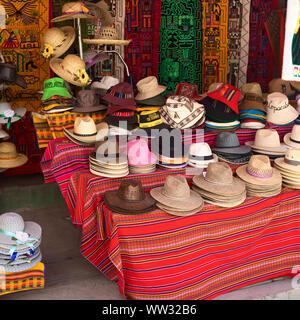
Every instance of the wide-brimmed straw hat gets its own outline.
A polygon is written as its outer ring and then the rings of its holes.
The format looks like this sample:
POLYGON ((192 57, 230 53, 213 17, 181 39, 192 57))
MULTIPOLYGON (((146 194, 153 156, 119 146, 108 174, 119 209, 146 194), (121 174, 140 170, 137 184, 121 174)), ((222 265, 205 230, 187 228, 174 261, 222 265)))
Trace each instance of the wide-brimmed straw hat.
POLYGON ((53 58, 57 58, 64 54, 70 48, 74 41, 76 37, 75 31, 73 27, 69 26, 67 26, 60 28, 56 28, 56 27, 48 29, 45 33, 43 37, 43 43, 41 49, 41 53, 44 58, 48 59, 53 58))
POLYGON ((257 150, 264 151, 268 152, 285 153, 288 149, 286 145, 282 143, 280 143, 280 139, 279 135, 277 131, 273 129, 260 129, 256 131, 255 140, 253 141, 249 141, 245 142, 245 145, 249 145, 252 149, 257 150))
POLYGON ((128 179, 130 180, 123 180, 120 184, 118 190, 112 191, 106 191, 104 194, 104 201, 108 208, 110 208, 114 211, 121 213, 128 214, 145 213, 151 211, 155 209, 155 200, 151 197, 149 193, 145 193, 143 190, 142 184, 140 180, 128 179))
POLYGON ((210 146, 206 143, 204 142, 200 142, 198 143, 192 143, 189 148, 189 165, 200 168, 205 168, 207 167, 209 163, 218 161, 218 159, 217 155, 212 153, 210 146))
POLYGON ((61 16, 56 17, 51 20, 51 22, 59 22, 72 19, 80 18, 91 19, 95 19, 95 17, 84 4, 83 2, 68 2, 62 6, 62 12, 61 16))
POLYGON ((262 155, 253 155, 250 159, 248 164, 241 166, 236 169, 236 172, 239 178, 248 183, 255 185, 259 185, 266 186, 279 184, 282 182, 282 178, 280 172, 276 169, 271 166, 270 160, 268 156, 262 155))
POLYGON ((193 177, 193 182, 196 186, 209 192, 214 193, 218 195, 231 196, 237 196, 245 191, 245 184, 241 181, 233 176, 232 170, 228 164, 223 162, 216 162, 214 163, 209 163, 206 172, 205 176, 203 175, 197 175, 193 177))
POLYGON ((0 102, 0 124, 4 124, 6 123, 9 130, 10 124, 11 123, 12 123, 22 119, 26 112, 26 108, 20 107, 22 108, 17 108, 13 110, 11 106, 8 102, 0 102))
POLYGON ((158 82, 157 78, 154 76, 150 76, 138 81, 136 85, 138 90, 138 94, 136 95, 135 100, 143 100, 147 99, 152 98, 162 93, 166 90, 166 86, 159 85, 158 82))
POLYGON ((284 143, 289 146, 294 148, 299 149, 300 147, 300 125, 294 125, 292 129, 292 132, 286 134, 283 139, 284 143))
POLYGON ((28 157, 25 155, 17 152, 15 144, 10 142, 1 142, 0 145, 0 168, 7 168, 5 169, 18 167, 23 165, 28 161, 28 157))
POLYGON ((77 93, 75 106, 72 112, 85 113, 91 113, 96 112, 102 110, 106 110, 108 106, 99 103, 99 99, 94 90, 79 90, 77 93))
POLYGON ((68 54, 64 59, 58 58, 52 58, 50 61, 50 66, 53 72, 66 81, 77 86, 83 87, 88 85, 91 81, 87 73, 86 72, 85 63, 79 56, 72 54, 68 54))
POLYGON ((274 161, 275 164, 280 171, 281 173, 283 170, 285 176, 290 176, 291 178, 296 177, 300 184, 300 176, 298 178, 297 174, 299 174, 300 175, 300 150, 298 149, 291 149, 286 152, 285 157, 277 158, 274 161))
POLYGON ((259 83, 255 82, 249 82, 251 83, 246 83, 242 85, 241 89, 241 93, 244 97, 247 94, 254 94, 254 95, 262 97, 263 95, 262 91, 261 86, 259 83))
POLYGON ((174 211, 182 210, 189 211, 197 209, 203 207, 203 199, 195 191, 191 190, 189 186, 185 177, 180 175, 174 176, 169 175, 166 179, 164 186, 151 189, 150 193, 153 198, 160 203, 166 206, 173 208, 174 211))
POLYGON ((283 125, 288 124, 295 120, 299 115, 297 111, 293 106, 289 104, 289 101, 287 96, 279 92, 276 92, 269 94, 267 98, 268 103, 267 106, 267 121, 271 123, 279 125, 283 125))
POLYGON ((74 128, 70 129, 63 127, 64 132, 68 138, 71 138, 73 142, 78 141, 78 143, 87 143, 92 144, 99 140, 103 140, 108 134, 108 126, 106 122, 102 122, 96 125, 94 121, 91 117, 87 116, 85 117, 77 117, 74 123, 74 128))

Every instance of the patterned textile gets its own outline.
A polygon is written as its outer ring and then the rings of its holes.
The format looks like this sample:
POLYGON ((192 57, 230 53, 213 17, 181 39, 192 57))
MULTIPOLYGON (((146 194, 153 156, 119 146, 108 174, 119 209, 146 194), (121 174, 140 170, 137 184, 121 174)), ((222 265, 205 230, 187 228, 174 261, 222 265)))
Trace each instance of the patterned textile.
POLYGON ((241 36, 242 28, 243 8, 242 1, 231 0, 229 1, 228 20, 228 46, 227 53, 228 59, 227 82, 228 83, 236 87, 239 87, 239 64, 241 48, 241 36))
POLYGON ((249 44, 249 24, 250 8, 251 0, 241 0, 242 6, 242 23, 241 36, 240 47, 241 45, 240 52, 239 69, 238 80, 238 88, 240 89, 247 81, 248 58, 249 44))
POLYGON ((195 0, 180 0, 176 1, 168 0, 162 0, 160 32, 160 46, 159 51, 160 55, 159 78, 160 83, 167 86, 167 92, 174 93, 177 83, 191 83, 197 85, 200 93, 202 90, 202 83, 201 40, 202 2, 195 0))
POLYGON ((202 59, 203 77, 203 83, 202 92, 207 92, 210 84, 217 82, 227 83, 227 40, 228 18, 228 0, 222 0, 217 1, 209 0, 202 0, 203 12, 203 17, 202 21, 203 33, 202 49, 203 55, 202 59))
POLYGON ((0 3, 5 9, 9 17, 6 21, 6 29, 0 29, 0 48, 6 62, 12 63, 17 66, 18 73, 25 78, 27 88, 25 89, 15 85, 9 86, 5 91, 5 97, 7 101, 11 102, 13 108, 20 107, 26 107, 29 111, 36 110, 40 105, 40 95, 36 92, 43 89, 43 81, 50 77, 50 72, 49 65, 40 54, 40 48, 42 36, 48 27, 52 1, 46 0, 32 0, 28 1, 20 0, 9 1, 1 0, 0 3))
POLYGON ((9 272, 5 273, 5 280, 4 278, 4 274, 0 272, 0 296, 3 295, 16 292, 36 289, 40 289, 44 288, 44 284, 45 280, 44 275, 44 264, 40 261, 36 266, 30 269, 20 272, 9 272))
POLYGON ((125 36, 124 38, 133 40, 128 46, 125 46, 125 60, 129 68, 129 72, 131 73, 134 83, 136 83, 143 78, 153 75, 157 77, 158 75, 159 53, 159 38, 160 22, 161 0, 152 1, 148 0, 146 1, 126 0, 125 36))

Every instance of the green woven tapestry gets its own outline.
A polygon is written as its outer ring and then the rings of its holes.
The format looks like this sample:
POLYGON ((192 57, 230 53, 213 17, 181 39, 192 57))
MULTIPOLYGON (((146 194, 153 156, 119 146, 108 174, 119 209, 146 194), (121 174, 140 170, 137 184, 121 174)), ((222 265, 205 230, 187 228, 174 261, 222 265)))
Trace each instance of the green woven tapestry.
POLYGON ((201 36, 201 25, 202 19, 201 0, 162 0, 160 36, 160 46, 159 51, 160 55, 159 78, 160 84, 167 86, 167 93, 174 93, 177 83, 189 83, 196 84, 200 93, 202 90, 202 64, 201 45, 202 41, 201 36))

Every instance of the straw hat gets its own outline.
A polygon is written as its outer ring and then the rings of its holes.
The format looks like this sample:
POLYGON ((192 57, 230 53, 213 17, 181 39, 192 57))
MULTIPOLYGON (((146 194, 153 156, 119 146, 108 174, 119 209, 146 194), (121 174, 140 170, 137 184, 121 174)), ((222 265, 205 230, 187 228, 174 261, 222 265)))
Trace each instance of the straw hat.
POLYGON ((159 85, 158 82, 157 78, 154 76, 150 76, 138 81, 136 85, 138 90, 138 94, 136 95, 135 100, 143 100, 147 99, 152 98, 162 93, 166 90, 166 86, 159 85))
POLYGON ((285 153, 288 148, 282 143, 280 143, 280 139, 279 135, 277 131, 273 129, 260 129, 256 131, 255 140, 253 141, 249 141, 245 142, 245 145, 249 145, 252 149, 257 150, 264 151, 272 153, 272 152, 281 153, 285 153))
POLYGON ((289 104, 289 101, 287 96, 279 92, 275 92, 273 93, 268 95, 267 99, 268 103, 267 108, 267 121, 273 123, 273 124, 282 125, 287 124, 295 120, 299 115, 297 111, 294 107, 289 104))
POLYGON ((200 142, 198 143, 192 143, 189 148, 189 165, 200 168, 205 168, 207 167, 209 163, 218 161, 218 159, 217 155, 212 153, 210 146, 206 143, 204 142, 200 142))
POLYGON ((247 83, 242 85, 241 89, 241 93, 244 97, 247 94, 253 94, 257 96, 262 97, 262 90, 260 84, 256 82, 250 82, 252 83, 247 83))
POLYGON ((26 108, 18 108, 13 110, 11 106, 8 102, 0 102, 0 125, 1 123, 3 124, 7 123, 8 124, 7 126, 9 130, 9 124, 19 120, 22 119, 26 112, 26 108))
POLYGON ((108 126, 106 122, 102 122, 96 125, 94 121, 91 117, 87 116, 85 117, 77 117, 74 123, 74 128, 70 129, 63 127, 64 132, 67 136, 68 137, 73 139, 72 142, 78 141, 79 145, 82 142, 92 144, 99 140, 101 140, 107 136, 108 134, 108 126))
POLYGON ((291 147, 298 149, 300 148, 300 125, 294 125, 291 133, 287 133, 284 137, 283 140, 285 144, 291 147))
POLYGON ((260 185, 264 186, 280 184, 282 182, 282 178, 280 172, 276 169, 271 167, 270 158, 264 155, 254 155, 250 157, 249 164, 238 167, 236 170, 237 175, 244 181, 248 183, 255 185, 260 185))
MULTIPOLYGON (((202 208, 203 204, 203 199, 195 191, 191 190, 189 186, 185 177, 180 175, 176 176, 167 176, 164 186, 155 188, 150 191, 151 196, 157 201, 163 205, 173 208, 174 211, 185 210, 185 212, 192 211, 196 209, 202 208)), ((184 214, 184 212, 181 213, 184 214)))
POLYGON ((50 21, 53 22, 59 22, 72 19, 80 18, 91 19, 95 19, 95 18, 91 13, 87 7, 81 2, 68 2, 62 6, 62 15, 54 18, 50 21))
MULTIPOLYGON (((290 175, 291 178, 296 177, 297 177, 296 174, 300 174, 300 150, 298 149, 291 149, 286 152, 285 157, 275 159, 274 162, 278 169, 284 169, 284 174, 285 176, 290 175)), ((299 182, 300 184, 300 179, 297 179, 299 182)))
POLYGON ((43 43, 41 49, 41 53, 43 57, 47 59, 52 58, 57 58, 64 54, 71 46, 74 41, 76 36, 74 28, 70 26, 66 26, 61 28, 56 28, 56 27, 48 29, 45 33, 43 37, 43 43))
POLYGON ((232 170, 228 164, 224 162, 217 162, 213 163, 209 163, 206 172, 205 176, 199 175, 193 177, 193 183, 198 187, 212 193, 219 195, 227 196, 229 197, 241 195, 245 190, 245 184, 241 181, 233 176, 232 170))
POLYGON ((63 58, 65 59, 55 58, 50 59, 50 66, 53 72, 66 81, 77 86, 81 87, 86 86, 91 82, 85 68, 85 63, 78 55, 70 54, 63 58))
POLYGON ((27 156, 23 154, 17 152, 15 144, 14 144, 10 142, 1 142, 0 145, 0 168, 7 168, 5 169, 18 167, 24 165, 28 160, 27 156))
POLYGON ((252 93, 246 93, 242 101, 239 105, 239 110, 250 110, 248 109, 260 110, 264 112, 266 111, 266 110, 262 96, 252 93))

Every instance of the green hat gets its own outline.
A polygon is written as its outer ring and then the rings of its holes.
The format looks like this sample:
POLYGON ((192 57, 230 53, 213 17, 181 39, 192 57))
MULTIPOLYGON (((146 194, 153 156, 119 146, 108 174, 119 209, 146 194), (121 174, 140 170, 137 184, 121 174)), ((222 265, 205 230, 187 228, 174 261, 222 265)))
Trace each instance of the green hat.
POLYGON ((72 98, 71 94, 68 91, 66 87, 65 82, 62 78, 56 77, 52 78, 51 78, 44 81, 43 88, 43 93, 42 100, 46 100, 56 95, 68 98, 72 98))

